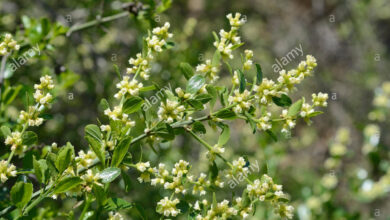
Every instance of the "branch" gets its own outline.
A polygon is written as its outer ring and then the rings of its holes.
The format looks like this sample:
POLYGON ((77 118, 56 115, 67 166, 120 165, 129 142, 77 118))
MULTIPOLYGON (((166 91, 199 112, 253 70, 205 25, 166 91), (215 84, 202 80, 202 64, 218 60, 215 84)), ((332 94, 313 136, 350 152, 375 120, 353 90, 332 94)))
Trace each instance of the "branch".
POLYGON ((66 35, 68 37, 74 32, 75 32, 93 27, 94 26, 109 22, 125 17, 127 17, 130 13, 127 11, 125 11, 117 14, 101 18, 98 18, 94 20, 87 22, 83 24, 76 24, 71 27, 70 28, 67 32, 66 35))

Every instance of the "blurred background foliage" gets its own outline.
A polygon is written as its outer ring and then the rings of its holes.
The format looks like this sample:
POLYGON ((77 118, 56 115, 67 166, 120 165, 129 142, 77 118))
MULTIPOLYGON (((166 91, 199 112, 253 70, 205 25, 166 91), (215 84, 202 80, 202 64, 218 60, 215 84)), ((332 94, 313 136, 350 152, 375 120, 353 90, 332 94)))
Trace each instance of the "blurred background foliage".
MULTIPOLYGON (((62 145, 69 141, 78 149, 85 149, 86 143, 82 138, 85 125, 96 122, 98 115, 103 115, 98 103, 103 97, 112 100, 117 80, 114 65, 123 73, 128 65, 128 59, 142 49, 142 39, 148 29, 169 21, 174 34, 175 45, 167 52, 158 57, 158 63, 153 64, 151 79, 161 87, 171 84, 172 88, 182 85, 186 82, 179 69, 180 62, 188 62, 194 66, 211 57, 213 50, 211 33, 227 26, 225 15, 231 12, 240 12, 246 16, 247 23, 242 30, 244 49, 253 49, 256 62, 261 64, 266 77, 275 79, 278 75, 271 66, 295 47, 302 47, 304 55, 311 54, 315 56, 319 64, 314 76, 303 82, 294 98, 302 96, 310 97, 311 93, 320 91, 330 93, 329 106, 325 113, 315 119, 313 125, 307 127, 302 121, 291 137, 279 137, 279 142, 273 142, 269 136, 259 133, 255 135, 240 122, 235 123, 227 155, 248 155, 250 162, 258 161, 263 171, 266 164, 270 175, 283 185, 285 192, 289 193, 296 209, 295 219, 390 219, 390 186, 389 133, 390 85, 382 82, 389 81, 390 57, 390 2, 386 0, 292 0, 288 1, 232 0, 191 0, 157 1, 153 0, 137 1, 118 1, 102 0, 96 1, 0 0, 0 33, 12 33, 21 44, 22 48, 11 56, 16 59, 33 47, 39 47, 41 54, 35 54, 14 71, 7 66, 5 85, 23 85, 1 95, 8 98, 10 103, 1 105, 1 123, 12 123, 32 90, 32 86, 43 73, 55 74, 57 99, 48 117, 53 118, 36 131, 43 146, 55 142, 62 145), (89 28, 78 30, 73 28, 91 21, 98 22, 89 28), (104 22, 107 17, 113 21, 104 22)), ((173 142, 162 143, 158 146, 159 156, 146 147, 143 154, 156 163, 162 161, 172 164, 180 159, 190 160, 196 173, 207 169, 207 160, 202 149, 187 136, 181 136, 173 142)), ((160 197, 159 191, 136 181, 136 173, 130 171, 133 187, 123 195, 123 182, 118 182, 112 193, 121 193, 122 198, 140 203, 145 207, 145 215, 152 219, 156 218, 153 207, 160 197)), ((63 201, 47 200, 45 205, 35 211, 38 219, 59 215, 72 209, 73 199, 63 201)), ((254 219, 274 219, 273 214, 264 207, 258 207, 254 219)), ((230 74, 226 70, 221 73, 220 85, 230 83, 230 74)), ((133 219, 138 219, 135 208, 122 211, 133 219)), ((287 65, 286 69, 294 68, 303 57, 298 56, 287 65)), ((23 160, 24 166, 31 166, 33 151, 23 160)), ((212 142, 217 139, 214 132, 209 132, 204 136, 212 142)), ((133 146, 132 155, 138 158, 140 146, 133 146)), ((4 146, 1 142, 0 152, 4 154, 4 146)), ((226 196, 233 190, 226 188, 226 196)))

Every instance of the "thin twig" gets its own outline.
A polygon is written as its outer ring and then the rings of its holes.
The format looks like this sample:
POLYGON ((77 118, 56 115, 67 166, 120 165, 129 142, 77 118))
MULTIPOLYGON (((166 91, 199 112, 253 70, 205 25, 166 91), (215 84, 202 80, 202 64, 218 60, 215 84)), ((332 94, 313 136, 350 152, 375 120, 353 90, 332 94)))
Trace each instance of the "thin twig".
POLYGON ((98 18, 94 20, 87 22, 83 24, 76 24, 71 27, 66 34, 67 38, 68 37, 74 32, 75 32, 93 27, 94 26, 109 22, 125 17, 129 15, 130 13, 127 11, 125 11, 117 14, 101 18, 98 18))

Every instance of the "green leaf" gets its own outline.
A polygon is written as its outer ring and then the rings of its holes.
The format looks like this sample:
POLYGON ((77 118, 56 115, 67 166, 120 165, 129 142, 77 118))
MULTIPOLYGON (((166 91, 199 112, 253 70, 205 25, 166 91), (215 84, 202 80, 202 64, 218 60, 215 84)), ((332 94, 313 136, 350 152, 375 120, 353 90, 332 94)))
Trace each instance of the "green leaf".
POLYGON ((130 114, 136 112, 141 109, 141 107, 144 102, 145 101, 141 98, 137 96, 133 96, 128 99, 127 99, 123 105, 123 112, 127 114, 130 114))
POLYGON ((100 104, 99 104, 102 109, 105 110, 109 108, 109 104, 107 100, 103 98, 102 100, 101 98, 100 104))
POLYGON ((143 87, 138 91, 142 92, 146 92, 149 91, 156 90, 156 86, 154 85, 150 85, 152 86, 147 86, 143 87))
POLYGON ((120 80, 122 79, 122 78, 119 68, 116 64, 113 64, 113 65, 115 72, 120 80))
POLYGON ((25 145, 32 145, 36 143, 37 143, 38 139, 38 137, 36 133, 32 131, 27 131, 23 133, 22 138, 22 144, 25 145))
POLYGON ((172 128, 169 124, 163 124, 157 128, 155 133, 156 133, 157 136, 161 137, 166 140, 173 140, 175 138, 175 134, 173 129, 172 128))
POLYGON ((221 55, 219 51, 217 50, 216 50, 213 56, 212 61, 212 66, 218 66, 220 63, 221 55))
POLYGON ((0 129, 1 131, 3 136, 6 137, 11 135, 11 133, 12 133, 10 128, 4 125, 3 126, 2 125, 0 129))
POLYGON ((70 164, 73 159, 74 155, 74 147, 68 142, 66 146, 61 148, 60 149, 58 154, 57 159, 55 162, 55 165, 59 173, 61 174, 68 168, 70 164))
POLYGON ((107 203, 104 207, 105 210, 110 211, 116 211, 124 209, 126 209, 130 208, 134 206, 134 203, 130 203, 123 199, 119 198, 110 198, 107 202, 107 203))
POLYGON ((244 92, 246 85, 246 81, 245 77, 243 73, 240 69, 238 69, 239 77, 238 75, 239 79, 239 91, 240 93, 244 92))
POLYGON ((118 167, 124 158, 126 154, 127 153, 131 143, 131 138, 130 136, 126 136, 125 138, 121 140, 117 146, 115 147, 114 152, 112 157, 111 166, 114 167, 118 167))
POLYGON ((122 177, 124 181, 125 189, 126 192, 130 192, 129 191, 132 185, 131 183, 131 179, 129 175, 125 172, 122 172, 122 177))
POLYGON ((204 134, 206 133, 206 129, 204 125, 201 122, 197 121, 195 122, 194 122, 192 126, 192 130, 193 132, 198 133, 204 134))
POLYGON ((102 180, 103 183, 108 183, 113 181, 120 175, 121 171, 119 168, 113 167, 109 167, 100 172, 99 175, 102 180))
POLYGON ((208 85, 207 84, 206 89, 208 92, 208 94, 213 98, 210 100, 210 104, 212 108, 213 108, 215 104, 218 97, 218 93, 216 89, 214 89, 216 88, 210 85, 208 85))
POLYGON ((49 170, 47 162, 44 159, 36 160, 35 155, 33 158, 33 164, 34 172, 36 176, 40 183, 46 183, 49 177, 49 170))
POLYGON ((203 106, 202 102, 194 99, 190 99, 186 101, 188 104, 195 108, 195 110, 200 111, 198 110, 203 110, 203 106))
POLYGON ((291 99, 286 95, 284 94, 282 94, 280 98, 275 96, 272 97, 273 102, 277 105, 281 107, 286 107, 291 105, 292 103, 291 99))
POLYGON ((103 165, 105 162, 105 155, 102 142, 102 134, 99 127, 96 125, 92 124, 85 126, 85 138, 103 165))
POLYGON ((46 18, 42 18, 40 23, 41 31, 41 35, 43 39, 49 32, 50 30, 50 23, 48 19, 46 18))
POLYGON ((320 111, 316 111, 311 113, 306 117, 312 118, 310 117, 315 117, 315 116, 323 114, 325 112, 320 111))
POLYGON ((194 75, 194 72, 192 66, 190 64, 183 62, 179 65, 181 71, 186 79, 188 80, 189 79, 194 75))
POLYGON ((98 126, 94 124, 90 124, 85 127, 85 135, 90 137, 94 139, 99 142, 102 142, 102 134, 99 127, 98 126))
POLYGON ((242 42, 242 43, 234 45, 235 46, 231 47, 231 50, 234 50, 244 45, 244 42, 242 42))
POLYGON ((255 64, 257 72, 257 78, 256 76, 257 82, 257 84, 261 84, 263 79, 263 75, 261 67, 259 64, 255 64))
POLYGON ((215 113, 215 115, 217 118, 224 119, 230 119, 230 120, 235 118, 236 116, 235 112, 230 109, 225 109, 221 110, 215 113))
POLYGON ((212 32, 215 42, 219 42, 219 39, 217 33, 214 31, 212 32))
POLYGON ((63 193, 68 191, 81 184, 83 181, 80 177, 74 176, 76 177, 69 177, 62 180, 55 186, 54 191, 53 193, 56 194, 63 193))
POLYGON ((205 104, 211 100, 212 100, 213 97, 211 95, 207 94, 200 94, 198 95, 194 98, 194 99, 201 102, 203 104, 205 104))
POLYGON ((229 126, 225 125, 220 136, 219 135, 218 144, 220 146, 222 146, 226 144, 230 138, 230 130, 229 126))
POLYGON ((7 87, 7 88, 2 95, 2 102, 6 105, 8 105, 12 103, 12 102, 17 96, 23 87, 24 86, 20 85, 16 87, 7 87))
POLYGON ((205 83, 205 78, 201 75, 197 74, 197 75, 192 76, 189 80, 187 84, 186 91, 188 93, 194 94, 198 92, 203 86, 205 83))
POLYGON ((300 111, 302 107, 303 101, 301 98, 300 100, 299 100, 293 104, 292 104, 288 110, 288 116, 296 116, 300 111))
POLYGON ((33 186, 31 183, 17 182, 12 188, 10 194, 12 203, 19 208, 23 208, 31 199, 33 191, 33 186))
POLYGON ((95 184, 93 184, 93 193, 96 198, 99 205, 102 206, 106 203, 107 199, 106 194, 103 187, 99 186, 95 184))
POLYGON ((276 135, 270 130, 266 130, 266 133, 276 142, 278 140, 276 135))
POLYGON ((211 174, 210 176, 211 180, 215 180, 218 176, 218 172, 219 172, 218 168, 214 160, 210 166, 209 167, 210 172, 211 170, 211 174))
POLYGON ((86 139, 92 149, 99 159, 100 161, 104 166, 105 163, 105 155, 102 143, 93 138, 94 137, 89 136, 85 136, 86 139))

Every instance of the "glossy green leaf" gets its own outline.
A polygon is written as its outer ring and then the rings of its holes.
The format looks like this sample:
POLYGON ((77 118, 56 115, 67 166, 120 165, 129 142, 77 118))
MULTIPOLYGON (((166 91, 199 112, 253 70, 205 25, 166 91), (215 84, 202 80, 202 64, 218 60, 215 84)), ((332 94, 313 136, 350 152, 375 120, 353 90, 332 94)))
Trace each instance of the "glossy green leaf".
POLYGON ((113 167, 109 167, 100 172, 99 175, 102 180, 103 183, 108 183, 113 181, 121 174, 121 170, 119 168, 113 167))
POLYGON ((286 107, 291 105, 292 103, 292 101, 287 95, 283 94, 282 93, 281 97, 279 97, 273 96, 272 99, 275 104, 282 107, 286 107))
POLYGON ((187 80, 191 78, 194 74, 194 72, 192 66, 190 64, 183 62, 179 64, 179 66, 182 73, 187 80))
POLYGON ((38 160, 37 161, 35 157, 33 157, 33 166, 35 175, 40 183, 46 183, 49 177, 49 170, 47 162, 43 159, 38 160))
POLYGON ((235 118, 236 116, 235 112, 230 109, 225 109, 221 110, 215 113, 215 115, 217 118, 224 119, 230 119, 230 120, 235 118))
POLYGON ((201 122, 197 121, 193 123, 192 126, 192 131, 196 133, 206 134, 204 133, 206 133, 206 129, 204 125, 201 122))
POLYGON ((22 144, 25 145, 32 145, 37 143, 38 139, 38 137, 36 133, 32 131, 27 131, 23 133, 22 138, 22 144))
POLYGON ((4 137, 10 136, 11 134, 11 130, 8 126, 2 125, 0 129, 3 136, 4 137))
POLYGON ((213 97, 211 95, 207 94, 201 94, 197 95, 194 99, 201 102, 202 104, 206 104, 207 103, 211 100, 212 100, 213 97))
POLYGON ((130 203, 123 199, 119 198, 110 198, 107 202, 107 203, 104 207, 105 210, 110 211, 116 211, 124 209, 126 209, 130 208, 134 206, 134 203, 130 203))
POLYGON ((127 136, 119 142, 119 144, 115 147, 114 152, 112 157, 111 166, 114 167, 118 167, 124 158, 127 153, 131 143, 131 137, 129 136, 127 136))
POLYGON ((257 84, 261 84, 263 80, 263 74, 261 66, 259 64, 255 64, 257 73, 256 77, 257 83, 257 84))
POLYGON ((240 93, 244 92, 245 88, 246 88, 246 80, 244 75, 242 71, 238 69, 239 86, 239 91, 240 93))
POLYGON ((63 193, 68 191, 81 184, 83 181, 80 177, 76 177, 76 176, 74 177, 68 177, 62 180, 55 186, 54 191, 53 193, 56 194, 63 193))
POLYGON ((102 134, 99 127, 98 126, 94 124, 90 124, 85 127, 85 135, 90 137, 94 139, 99 142, 102 142, 102 134))
POLYGON ((230 137, 230 130, 229 126, 225 125, 220 136, 219 135, 218 144, 219 146, 223 146, 224 145, 229 141, 230 137))
POLYGON ((127 114, 130 114, 136 112, 140 110, 142 105, 144 102, 145 101, 141 98, 137 96, 132 96, 124 102, 123 107, 123 112, 127 114))
POLYGON ((19 208, 23 208, 31 199, 33 191, 33 186, 31 183, 17 182, 12 188, 10 194, 12 203, 19 208))
POLYGON ((303 100, 301 99, 299 100, 293 104, 292 104, 288 110, 288 116, 296 116, 301 110, 303 104, 303 100))
POLYGON ((102 164, 105 164, 105 155, 102 143, 93 138, 94 137, 89 136, 85 136, 86 139, 92 149, 99 159, 102 164))
POLYGON ((189 93, 194 94, 198 92, 203 86, 205 83, 205 78, 201 75, 197 74, 197 75, 192 76, 189 80, 186 87, 186 92, 189 93))
POLYGON ((57 160, 55 161, 55 165, 59 173, 63 173, 69 166, 74 157, 74 148, 70 143, 66 143, 68 144, 64 147, 60 148, 59 152, 58 153, 57 160))

